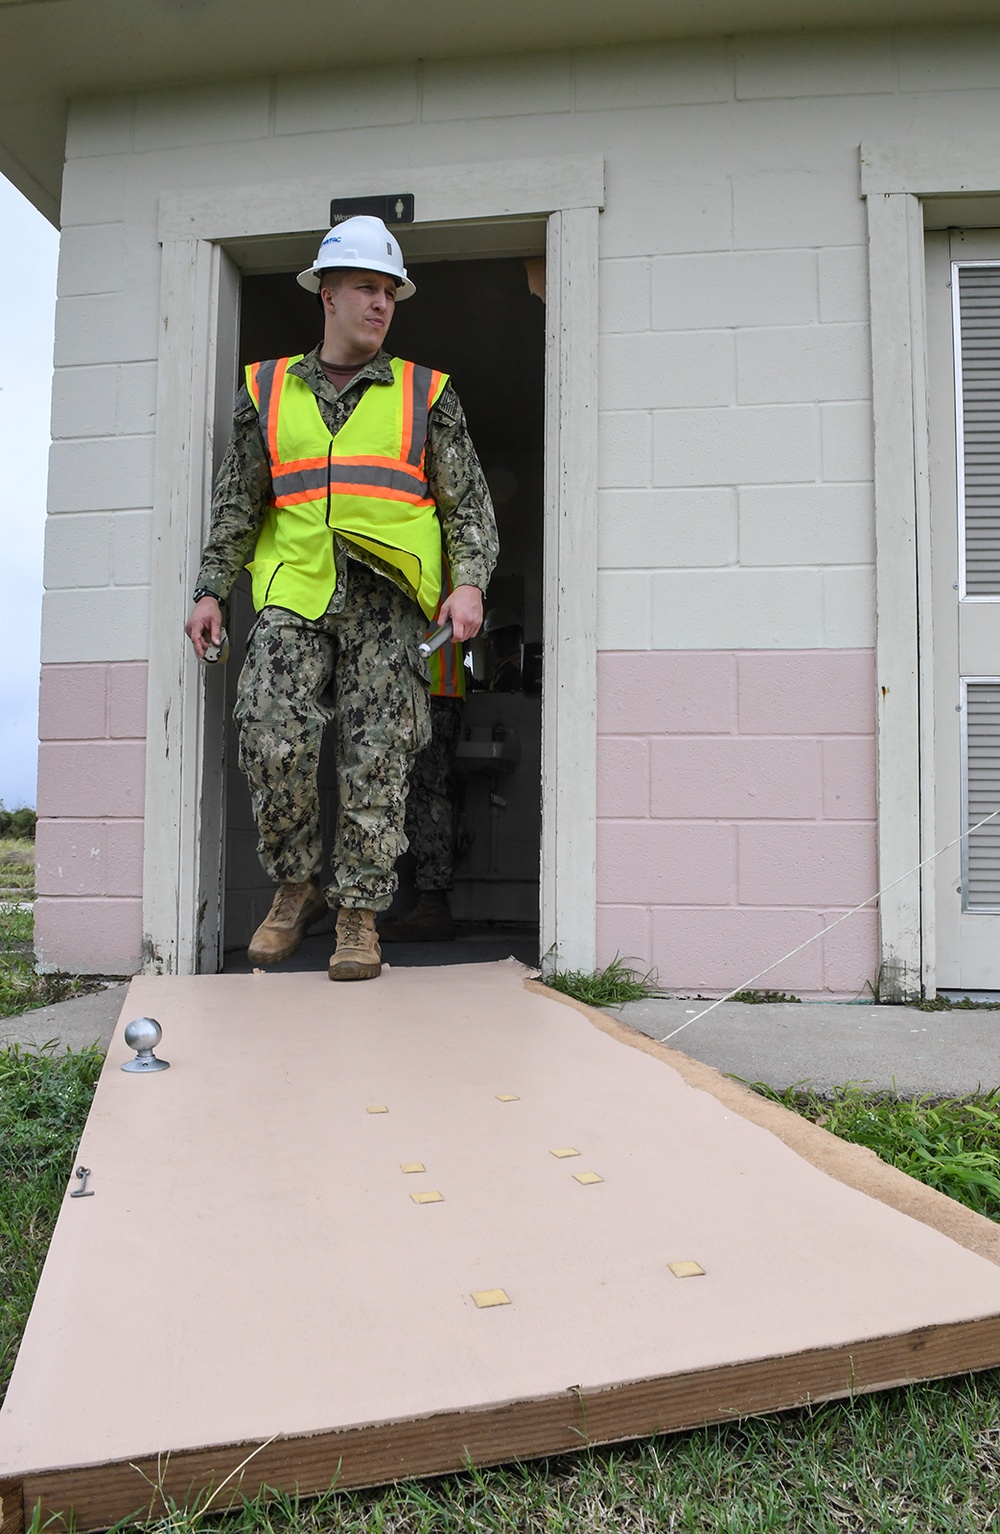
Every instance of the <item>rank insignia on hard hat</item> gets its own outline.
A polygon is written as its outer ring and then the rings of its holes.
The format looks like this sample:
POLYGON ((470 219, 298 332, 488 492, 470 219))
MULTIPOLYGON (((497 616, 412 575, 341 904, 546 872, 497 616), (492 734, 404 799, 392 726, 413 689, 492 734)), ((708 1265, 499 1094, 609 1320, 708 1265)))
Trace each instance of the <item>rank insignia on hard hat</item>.
POLYGON ((324 270, 342 268, 376 271, 392 276, 396 282, 396 300, 400 301, 412 296, 416 291, 414 283, 408 278, 401 248, 382 220, 374 216, 358 214, 346 219, 329 231, 322 241, 315 262, 297 277, 298 284, 314 294, 320 289, 320 275, 324 270))

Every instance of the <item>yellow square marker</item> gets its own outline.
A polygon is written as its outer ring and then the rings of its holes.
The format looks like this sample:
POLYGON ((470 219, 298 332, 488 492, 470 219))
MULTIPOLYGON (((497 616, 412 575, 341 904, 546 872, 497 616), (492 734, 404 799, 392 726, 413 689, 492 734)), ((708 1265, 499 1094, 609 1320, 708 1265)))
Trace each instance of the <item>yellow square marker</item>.
POLYGON ((421 1173, 426 1171, 425 1163, 420 1162, 409 1163, 401 1164, 401 1171, 408 1174, 415 1173, 421 1173))
POLYGON ((429 1204, 443 1201, 443 1196, 438 1190, 430 1190, 410 1195, 413 1202, 420 1204, 429 1204))
POLYGON ((586 1173, 573 1174, 575 1180, 584 1185, 588 1185, 602 1183, 604 1179, 600 1175, 595 1172, 584 1172, 586 1173))
POLYGON ((511 1102, 521 1100, 517 1094, 496 1094, 496 1100, 500 1102, 511 1102))
POLYGON ((383 1104, 384 1105, 371 1105, 366 1108, 366 1112, 369 1114, 383 1114, 388 1113, 388 1106, 383 1104))
POLYGON ((578 1156, 581 1153, 575 1148, 568 1145, 563 1147, 555 1148, 550 1150, 550 1155, 557 1158, 569 1158, 578 1156))
POLYGON ((502 1288, 482 1291, 472 1292, 472 1298, 478 1308, 488 1308, 506 1305, 511 1303, 509 1296, 502 1288))
POLYGON ((688 1260, 668 1264, 669 1269, 676 1277, 681 1278, 695 1276, 704 1276, 705 1270, 695 1261, 688 1260))

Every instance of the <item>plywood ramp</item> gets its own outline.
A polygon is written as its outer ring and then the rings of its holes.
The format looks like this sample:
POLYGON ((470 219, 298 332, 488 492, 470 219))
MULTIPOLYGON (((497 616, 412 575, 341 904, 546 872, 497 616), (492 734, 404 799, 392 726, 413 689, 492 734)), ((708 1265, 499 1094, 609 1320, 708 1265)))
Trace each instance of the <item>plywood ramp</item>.
POLYGON ((333 986, 320 974, 134 980, 79 1150, 95 1196, 64 1202, 0 1423, 1 1534, 11 1534, 36 1504, 89 1530, 229 1482, 215 1503, 268 1486, 309 1491, 377 1482, 577 1448, 1000 1363, 1000 1253, 996 1227, 695 1063, 529 981, 515 963, 387 971, 378 982, 333 986), (122 1023, 144 1012, 161 1021, 167 1073, 125 1075, 122 1023))

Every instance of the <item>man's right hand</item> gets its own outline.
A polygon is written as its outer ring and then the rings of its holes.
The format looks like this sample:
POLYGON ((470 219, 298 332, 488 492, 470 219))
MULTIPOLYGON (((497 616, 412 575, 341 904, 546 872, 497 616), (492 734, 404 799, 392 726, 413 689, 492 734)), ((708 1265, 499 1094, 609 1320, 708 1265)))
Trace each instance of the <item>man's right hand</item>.
POLYGON ((185 626, 185 631, 189 638, 199 659, 203 660, 209 645, 219 646, 222 642, 222 615, 219 601, 214 596, 205 595, 195 604, 185 626))

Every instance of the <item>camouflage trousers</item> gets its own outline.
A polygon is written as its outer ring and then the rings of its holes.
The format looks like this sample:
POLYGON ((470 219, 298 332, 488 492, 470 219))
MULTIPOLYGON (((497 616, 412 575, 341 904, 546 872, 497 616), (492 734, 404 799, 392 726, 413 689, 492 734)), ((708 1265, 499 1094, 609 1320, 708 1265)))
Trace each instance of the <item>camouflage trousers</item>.
POLYGON ((463 701, 459 699, 431 695, 431 740, 414 760, 406 805, 405 832, 415 859, 415 884, 420 891, 444 891, 453 888, 455 815, 454 806, 455 781, 454 760, 462 722, 463 701))
POLYGON ((323 856, 317 771, 324 732, 329 724, 335 733, 337 810, 330 882, 326 891, 329 904, 385 910, 396 888, 395 862, 407 846, 404 827, 407 784, 412 760, 430 739, 427 669, 415 650, 429 627, 418 607, 389 581, 352 560, 344 610, 312 621, 281 608, 264 608, 251 632, 233 713, 240 730, 239 762, 250 786, 262 865, 275 882, 300 882, 321 874, 323 856))

